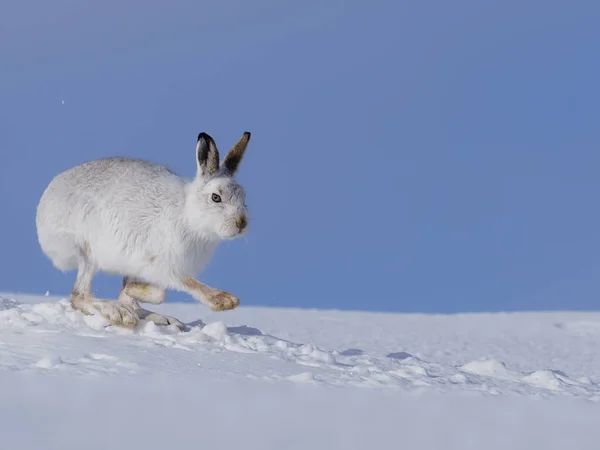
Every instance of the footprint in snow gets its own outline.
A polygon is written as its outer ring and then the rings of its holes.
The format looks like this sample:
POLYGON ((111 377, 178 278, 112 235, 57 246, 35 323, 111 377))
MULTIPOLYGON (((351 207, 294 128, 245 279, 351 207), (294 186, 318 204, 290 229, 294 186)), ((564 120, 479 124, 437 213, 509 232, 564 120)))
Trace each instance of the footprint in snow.
POLYGON ((364 351, 360 349, 352 348, 345 350, 340 352, 340 355, 343 356, 360 356, 364 354, 364 351))
POLYGON ((402 351, 400 352, 395 352, 387 354, 386 356, 391 359, 400 360, 404 360, 413 357, 410 353, 402 351))

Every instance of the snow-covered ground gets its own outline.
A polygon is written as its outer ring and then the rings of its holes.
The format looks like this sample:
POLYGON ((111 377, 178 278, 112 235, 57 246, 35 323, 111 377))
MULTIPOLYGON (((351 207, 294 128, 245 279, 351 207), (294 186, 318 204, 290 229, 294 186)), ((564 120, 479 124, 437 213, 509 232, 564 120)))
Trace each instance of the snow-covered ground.
POLYGON ((486 449, 599 449, 600 441, 600 313, 531 313, 440 315, 394 314, 240 307, 227 313, 215 313, 198 304, 165 304, 153 309, 180 319, 189 326, 185 332, 144 323, 134 330, 111 327, 99 317, 87 317, 72 309, 65 298, 0 294, 0 440, 2 449, 142 449, 193 448, 228 449, 486 449))

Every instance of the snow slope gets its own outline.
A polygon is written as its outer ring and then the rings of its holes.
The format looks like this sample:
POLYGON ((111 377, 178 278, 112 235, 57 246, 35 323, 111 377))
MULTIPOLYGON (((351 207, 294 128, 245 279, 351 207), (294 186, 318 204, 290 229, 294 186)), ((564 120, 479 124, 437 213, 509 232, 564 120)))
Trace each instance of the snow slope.
POLYGON ((153 310, 180 318, 189 328, 183 332, 142 322, 137 330, 110 327, 102 318, 82 316, 63 298, 0 294, 0 438, 4 449, 162 449, 167 448, 326 449, 416 448, 421 449, 600 449, 600 313, 544 313, 421 315, 257 308, 241 307, 228 313, 215 313, 198 304, 164 304, 153 310))

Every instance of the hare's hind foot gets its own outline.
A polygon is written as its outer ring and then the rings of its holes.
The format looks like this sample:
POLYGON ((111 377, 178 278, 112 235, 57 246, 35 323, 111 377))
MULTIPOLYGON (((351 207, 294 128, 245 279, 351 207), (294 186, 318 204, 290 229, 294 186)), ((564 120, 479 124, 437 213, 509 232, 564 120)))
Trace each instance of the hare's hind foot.
POLYGON ((175 317, 167 316, 158 314, 148 310, 141 308, 135 310, 140 320, 144 320, 152 322, 160 326, 165 326, 174 325, 181 331, 185 331, 185 325, 175 317))
POLYGON ((132 307, 112 301, 99 300, 89 296, 84 296, 74 293, 71 297, 71 304, 73 308, 80 311, 84 314, 89 315, 99 314, 106 318, 113 326, 122 326, 128 328, 133 328, 137 326, 139 322, 139 318, 136 312, 132 307))
POLYGON ((120 293, 117 302, 133 309, 140 320, 145 320, 153 322, 157 325, 164 326, 174 325, 181 331, 185 331, 185 325, 180 321, 174 317, 161 315, 140 307, 139 302, 156 304, 160 304, 165 301, 166 293, 164 289, 155 286, 148 283, 130 280, 127 276, 123 280, 123 285, 120 293))
POLYGON ((110 321, 112 325, 121 326, 128 328, 135 328, 139 322, 139 318, 136 311, 126 305, 122 305, 112 301, 101 301, 97 300, 93 302, 93 306, 106 318, 110 321))

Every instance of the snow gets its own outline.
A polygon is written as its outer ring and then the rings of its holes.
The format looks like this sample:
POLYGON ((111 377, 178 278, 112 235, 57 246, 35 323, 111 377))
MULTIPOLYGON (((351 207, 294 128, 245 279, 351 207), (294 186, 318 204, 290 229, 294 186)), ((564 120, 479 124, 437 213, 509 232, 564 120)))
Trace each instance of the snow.
POLYGON ((461 449, 595 449, 600 447, 600 312, 554 312, 440 315, 398 314, 242 307, 225 313, 213 312, 199 304, 162 304, 153 310, 179 318, 188 326, 185 331, 143 322, 135 330, 113 327, 103 318, 74 312, 66 298, 0 293, 0 433, 3 449, 163 449, 167 448, 288 449, 372 449, 376 448, 461 449))

